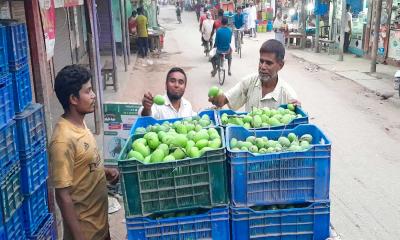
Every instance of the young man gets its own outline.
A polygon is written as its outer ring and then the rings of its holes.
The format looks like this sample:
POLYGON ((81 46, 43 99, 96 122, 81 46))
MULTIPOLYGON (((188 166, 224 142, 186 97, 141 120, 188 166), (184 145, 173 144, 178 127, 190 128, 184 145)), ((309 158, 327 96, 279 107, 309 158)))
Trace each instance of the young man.
POLYGON ((352 19, 351 8, 350 4, 346 4, 346 23, 345 30, 344 47, 343 45, 344 52, 346 52, 347 53, 349 48, 350 42, 350 38, 352 31, 352 19))
POLYGON ((296 94, 288 84, 282 80, 278 78, 278 72, 283 68, 284 64, 285 48, 279 41, 272 39, 263 43, 260 49, 260 55, 258 73, 249 76, 225 93, 213 98, 209 98, 209 101, 220 108, 227 104, 230 109, 237 110, 245 105, 245 111, 250 111, 254 107, 260 108, 265 107, 275 108, 282 104, 292 103, 299 104, 296 94))
POLYGON ((211 13, 207 12, 206 16, 207 18, 203 21, 201 30, 202 36, 202 45, 206 47, 209 47, 209 51, 212 46, 212 34, 214 22, 211 17, 211 13))
POLYGON ((237 51, 238 45, 238 41, 240 40, 242 44, 243 42, 243 35, 244 21, 244 17, 242 13, 242 9, 241 6, 238 6, 236 11, 236 15, 234 17, 234 26, 236 31, 234 36, 235 38, 235 51, 237 51))
POLYGON ((139 110, 139 116, 151 116, 157 119, 166 119, 184 117, 188 117, 196 115, 192 108, 190 102, 183 98, 187 84, 187 77, 183 69, 177 67, 173 67, 167 74, 166 83, 166 88, 167 94, 163 96, 165 100, 165 104, 160 106, 158 105, 154 105, 153 99, 153 95, 149 92, 144 95, 142 102, 143 106, 139 110))
POLYGON ((215 41, 215 47, 217 48, 216 53, 214 57, 212 57, 211 61, 213 69, 211 73, 212 77, 214 77, 217 71, 217 67, 219 59, 221 54, 225 54, 225 57, 228 61, 228 73, 229 77, 231 74, 232 52, 232 48, 231 50, 230 45, 232 38, 232 30, 227 26, 228 22, 228 18, 224 17, 222 19, 222 27, 217 30, 215 41))
POLYGON ((119 175, 118 170, 104 168, 93 135, 84 122, 85 115, 94 111, 96 97, 91 87, 91 74, 85 68, 75 65, 63 67, 55 79, 55 91, 58 99, 64 109, 64 113, 56 125, 49 146, 49 150, 51 170, 51 179, 55 189, 56 200, 63 218, 65 240, 86 240, 97 239, 101 240, 110 239, 108 220, 108 203, 107 180, 114 184, 118 179, 119 175))
POLYGON ((144 11, 142 7, 139 7, 137 10, 138 15, 136 18, 137 27, 138 39, 138 46, 139 54, 142 58, 146 58, 148 53, 149 46, 148 39, 148 28, 147 30, 148 21, 146 16, 144 16, 144 11))

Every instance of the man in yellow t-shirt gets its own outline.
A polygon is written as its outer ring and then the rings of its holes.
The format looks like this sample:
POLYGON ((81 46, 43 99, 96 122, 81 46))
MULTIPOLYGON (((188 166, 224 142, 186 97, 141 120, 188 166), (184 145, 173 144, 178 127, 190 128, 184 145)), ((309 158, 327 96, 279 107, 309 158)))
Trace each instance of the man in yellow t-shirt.
POLYGON ((148 39, 148 28, 147 30, 148 21, 146 16, 144 16, 144 11, 142 7, 139 7, 137 10, 138 15, 136 19, 137 26, 138 40, 138 45, 139 55, 144 58, 147 57, 148 50, 149 46, 148 39))
POLYGON ((56 126, 50 142, 49 149, 51 172, 51 181, 55 189, 56 199, 63 218, 64 240, 104 240, 109 239, 107 181, 113 184, 118 181, 119 174, 117 170, 104 168, 103 163, 100 157, 94 137, 84 122, 85 115, 93 112, 95 104, 95 95, 92 89, 90 72, 85 68, 75 65, 63 67, 55 79, 55 90, 57 97, 65 112, 61 117, 56 126))

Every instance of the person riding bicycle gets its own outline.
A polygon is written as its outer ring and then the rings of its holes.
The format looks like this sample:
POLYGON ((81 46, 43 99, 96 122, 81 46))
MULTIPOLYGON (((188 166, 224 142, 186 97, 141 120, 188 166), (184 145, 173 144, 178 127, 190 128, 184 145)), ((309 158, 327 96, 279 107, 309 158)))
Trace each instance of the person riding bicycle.
POLYGON ((244 20, 244 16, 242 13, 242 7, 240 6, 238 6, 236 11, 236 15, 234 17, 234 24, 235 30, 239 30, 240 31, 235 31, 234 38, 235 36, 235 52, 239 51, 238 50, 238 40, 239 38, 242 44, 243 42, 243 35, 244 35, 243 31, 245 24, 244 20), (240 34, 240 39, 239 36, 239 32, 240 34))
POLYGON ((230 46, 230 45, 232 38, 232 30, 227 26, 228 22, 228 21, 227 17, 223 17, 221 22, 222 26, 217 30, 216 35, 214 47, 216 47, 216 52, 215 56, 212 57, 211 61, 213 68, 212 72, 211 73, 212 77, 214 77, 217 71, 217 66, 219 62, 221 55, 225 55, 225 57, 228 61, 228 75, 232 75, 231 74, 232 50, 230 46))
POLYGON ((206 14, 206 19, 204 20, 203 21, 201 29, 202 37, 202 41, 203 45, 205 48, 205 53, 207 48, 209 51, 211 47, 212 45, 212 36, 214 21, 211 16, 211 14, 212 13, 208 12, 206 14))

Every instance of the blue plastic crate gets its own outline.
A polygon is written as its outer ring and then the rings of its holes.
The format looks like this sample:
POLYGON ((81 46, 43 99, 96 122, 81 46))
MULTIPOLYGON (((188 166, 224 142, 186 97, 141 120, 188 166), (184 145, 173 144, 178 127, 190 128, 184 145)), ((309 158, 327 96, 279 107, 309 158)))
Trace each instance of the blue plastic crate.
POLYGON ((4 227, 6 235, 6 239, 9 240, 24 240, 27 238, 26 237, 23 225, 23 213, 22 208, 19 208, 12 216, 4 225, 4 227))
POLYGON ((32 101, 32 92, 30 74, 29 69, 29 65, 27 64, 20 69, 16 71, 11 71, 11 75, 13 86, 14 107, 16 112, 18 113, 23 111, 32 101))
POLYGON ((156 220, 147 217, 127 218, 126 221, 128 236, 128 240, 159 240, 182 239, 209 239, 230 240, 229 210, 226 206, 225 208, 214 208, 203 214, 182 217, 178 217, 156 220))
POLYGON ((10 121, 7 125, 0 129, 0 168, 1 166, 0 173, 0 180, 4 178, 9 172, 11 166, 18 161, 18 157, 19 157, 17 150, 17 139, 16 125, 15 121, 10 121))
POLYGON ((298 208, 271 210, 266 210, 256 211, 250 208, 231 208, 232 239, 235 240, 251 239, 286 240, 326 240, 329 236, 330 210, 330 205, 328 201, 324 203, 314 203, 306 207, 298 208))
MULTIPOLYGON (((298 114, 302 115, 304 117, 294 119, 294 120, 287 125, 278 126, 272 127, 267 127, 257 128, 257 130, 282 129, 288 129, 293 128, 301 124, 308 124, 309 122, 309 118, 307 114, 301 107, 297 106, 296 105, 295 113, 298 114)), ((248 113, 246 112, 236 112, 232 110, 218 110, 217 113, 218 125, 222 126, 223 127, 227 127, 226 125, 222 124, 221 118, 222 114, 227 113, 225 114, 232 115, 244 115, 248 113)), ((280 107, 287 109, 287 105, 281 105, 280 107)), ((255 128, 250 128, 253 129, 255 128)))
POLYGON ((48 213, 41 225, 39 227, 38 231, 36 232, 32 235, 27 236, 27 239, 32 240, 55 240, 57 239, 56 232, 54 226, 54 218, 52 213, 48 213))
POLYGON ((45 149, 43 149, 37 153, 33 155, 25 156, 20 157, 21 167, 22 193, 25 195, 29 195, 36 191, 37 189, 45 183, 48 177, 48 164, 47 153, 45 149))
POLYGON ((0 72, 6 72, 9 70, 8 65, 8 58, 7 39, 6 34, 7 36, 6 27, 0 25, 0 72))
POLYGON ((293 129, 289 130, 263 130, 249 131, 241 127, 227 127, 226 132, 226 140, 228 160, 230 167, 230 180, 231 203, 236 207, 275 204, 279 203, 283 204, 313 201, 325 201, 329 199, 330 170, 331 152, 331 143, 319 128, 313 125, 300 125, 293 129), (307 133, 313 136, 312 146, 308 151, 275 153, 263 154, 254 154, 249 152, 237 151, 232 152, 229 143, 232 138, 240 140, 245 140, 248 136, 253 135, 257 137, 261 137, 265 136, 269 139, 277 139, 281 136, 286 136, 292 132, 300 136, 307 133))
POLYGON ((19 65, 23 65, 27 63, 28 53, 28 40, 26 24, 25 23, 7 22, 9 23, 3 22, 1 24, 6 25, 8 52, 8 61, 11 68, 18 69, 19 65))
POLYGON ((9 74, 5 74, 0 76, 0 128, 1 128, 7 124, 10 120, 14 118, 15 114, 14 105, 13 92, 13 88, 11 79, 9 74))
MULTIPOLYGON (((132 126, 132 128, 130 134, 133 136, 137 128, 142 127, 146 128, 147 127, 151 125, 160 124, 164 123, 165 122, 169 122, 171 123, 185 119, 186 118, 178 118, 170 119, 158 120, 152 117, 138 117, 132 126)), ((211 121, 214 126, 218 126, 217 123, 217 119, 216 112, 212 110, 207 110, 205 111, 199 112, 198 116, 208 115, 211 121)))
POLYGON ((21 189, 21 184, 20 177, 21 179, 20 170, 20 166, 17 161, 10 169, 8 174, 2 179, 1 184, 0 194, 2 214, 4 222, 7 222, 21 205, 23 201, 23 197, 21 189))
POLYGON ((4 228, 2 224, 0 224, 0 240, 6 240, 6 234, 4 228))
POLYGON ((27 235, 31 235, 35 233, 38 229, 40 225, 48 214, 49 213, 47 199, 48 194, 47 193, 47 185, 48 184, 44 183, 34 193, 24 199, 23 203, 24 221, 24 225, 27 235))
POLYGON ((35 152, 35 149, 42 149, 42 147, 45 142, 46 135, 44 119, 44 115, 43 108, 41 104, 34 103, 28 106, 25 111, 21 113, 16 115, 15 119, 17 124, 17 130, 18 140, 17 149, 25 156, 35 152))

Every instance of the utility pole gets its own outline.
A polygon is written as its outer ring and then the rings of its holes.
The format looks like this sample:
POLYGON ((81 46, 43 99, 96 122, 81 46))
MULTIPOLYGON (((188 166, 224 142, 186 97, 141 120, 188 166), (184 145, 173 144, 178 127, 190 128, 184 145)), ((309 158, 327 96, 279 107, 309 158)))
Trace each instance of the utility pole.
POLYGON ((347 19, 346 14, 347 14, 346 9, 346 0, 340 0, 342 1, 341 12, 341 23, 340 27, 341 27, 340 35, 339 52, 339 61, 343 61, 344 46, 344 42, 345 28, 347 23, 347 19))
POLYGON ((376 5, 375 17, 374 26, 373 44, 371 54, 371 62, 370 71, 371 73, 375 73, 376 71, 376 66, 377 54, 379 35, 380 24, 382 5, 382 0, 377 0, 376 5))
POLYGON ((301 33, 303 37, 301 39, 301 48, 304 49, 306 45, 307 38, 306 37, 306 4, 306 0, 302 0, 301 3, 301 33))
MULTIPOLYGON (((319 53, 319 43, 320 27, 320 18, 319 11, 318 13, 317 11, 316 17, 316 21, 315 26, 316 24, 315 35, 315 43, 316 41, 315 48, 315 52, 318 53, 319 53)), ((316 10, 318 11, 318 9, 316 10)))

